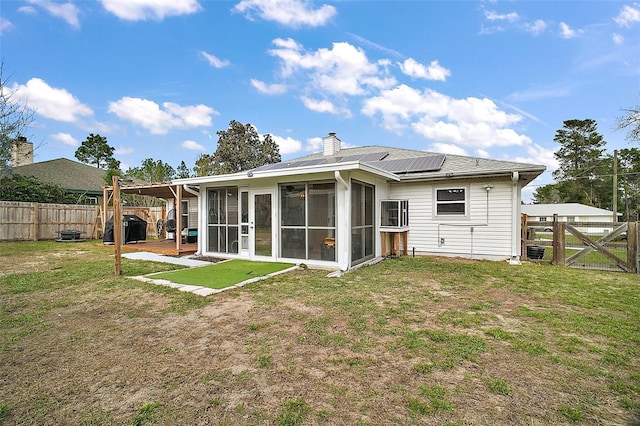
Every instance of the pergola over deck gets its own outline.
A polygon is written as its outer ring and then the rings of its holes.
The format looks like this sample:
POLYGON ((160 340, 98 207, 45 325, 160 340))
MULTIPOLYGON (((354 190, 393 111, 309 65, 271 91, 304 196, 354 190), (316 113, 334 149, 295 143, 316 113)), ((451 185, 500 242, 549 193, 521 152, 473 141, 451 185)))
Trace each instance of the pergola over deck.
MULTIPOLYGON (((182 184, 174 184, 170 182, 164 182, 160 183, 151 183, 124 185, 120 185, 119 189, 121 193, 149 196, 165 200, 173 199, 175 215, 178 225, 182 214, 182 202, 185 190, 182 184)), ((114 186, 108 186, 103 188, 103 198, 102 219, 103 227, 106 222, 106 213, 108 209, 109 201, 113 195, 114 186)), ((193 250, 183 250, 184 243, 182 241, 179 225, 176 231, 175 246, 175 254, 179 255, 188 252, 193 252, 193 250)), ((197 196, 198 188, 187 188, 187 191, 191 192, 193 196, 197 196)), ((188 244, 190 247, 194 244, 188 244)))

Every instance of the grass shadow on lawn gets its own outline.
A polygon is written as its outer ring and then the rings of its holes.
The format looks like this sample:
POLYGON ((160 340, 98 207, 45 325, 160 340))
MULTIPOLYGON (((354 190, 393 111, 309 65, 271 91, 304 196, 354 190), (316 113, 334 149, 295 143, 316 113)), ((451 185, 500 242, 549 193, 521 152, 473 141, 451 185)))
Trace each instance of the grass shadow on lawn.
POLYGON ((290 263, 268 262, 260 262, 241 260, 231 260, 206 266, 184 269, 168 272, 164 272, 152 275, 152 279, 163 279, 180 284, 200 286, 215 289, 220 289, 227 288, 248 280, 264 276, 290 268, 296 265, 290 263))

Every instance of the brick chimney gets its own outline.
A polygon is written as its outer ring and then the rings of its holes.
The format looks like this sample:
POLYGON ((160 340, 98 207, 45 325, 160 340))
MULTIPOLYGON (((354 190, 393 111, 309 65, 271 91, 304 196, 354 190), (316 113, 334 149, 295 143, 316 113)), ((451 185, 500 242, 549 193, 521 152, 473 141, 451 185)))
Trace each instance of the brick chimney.
POLYGON ((327 137, 323 138, 323 156, 329 156, 336 155, 341 149, 341 141, 336 136, 336 132, 330 132, 327 137))
POLYGON ((11 166, 14 167, 25 165, 33 163, 33 143, 27 141, 27 138, 23 136, 18 136, 13 142, 11 152, 11 166))

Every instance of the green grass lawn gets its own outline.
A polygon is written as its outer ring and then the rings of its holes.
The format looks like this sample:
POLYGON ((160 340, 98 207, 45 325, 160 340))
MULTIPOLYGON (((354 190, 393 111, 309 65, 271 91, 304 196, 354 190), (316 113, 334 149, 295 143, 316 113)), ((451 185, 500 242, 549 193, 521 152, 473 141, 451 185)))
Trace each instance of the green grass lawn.
POLYGON ((265 262, 255 262, 243 260, 231 260, 206 266, 159 273, 152 276, 155 279, 163 279, 180 284, 194 285, 216 289, 223 289, 253 278, 260 277, 292 267, 294 264, 287 263, 265 262))
MULTIPOLYGON (((640 274, 575 269, 527 261, 517 267, 508 263, 432 257, 403 256, 353 270, 338 278, 329 278, 324 270, 300 269, 207 297, 135 280, 128 277, 179 270, 180 266, 124 258, 122 264, 123 276, 114 276, 114 250, 95 241, 73 244, 47 242, 0 243, 0 425, 54 424, 91 425, 215 424, 220 425, 527 425, 629 425, 640 421, 640 274)), ((224 263, 201 269, 220 276, 224 263)), ((261 263, 250 263, 243 273, 256 272, 261 263)))

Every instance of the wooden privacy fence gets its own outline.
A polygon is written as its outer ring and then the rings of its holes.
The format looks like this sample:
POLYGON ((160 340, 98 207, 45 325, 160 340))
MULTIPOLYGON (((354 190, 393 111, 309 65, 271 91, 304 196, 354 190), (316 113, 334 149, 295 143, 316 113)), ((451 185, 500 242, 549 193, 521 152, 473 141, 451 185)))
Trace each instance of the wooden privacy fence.
MULTIPOLYGON (((87 205, 48 204, 23 202, 0 201, 0 241, 21 241, 53 240, 60 238, 60 232, 64 230, 74 230, 81 232, 81 238, 102 238, 103 220, 100 207, 87 205)), ((161 219, 164 211, 162 207, 125 207, 122 214, 135 214, 147 222, 147 235, 157 237, 156 228, 156 219, 161 219)), ((109 209, 105 217, 109 219, 113 213, 109 209)))
POLYGON ((560 222, 555 214, 553 222, 543 221, 529 221, 527 215, 522 215, 522 258, 526 260, 547 261, 560 265, 576 268, 607 270, 640 273, 640 228, 637 222, 560 222))

